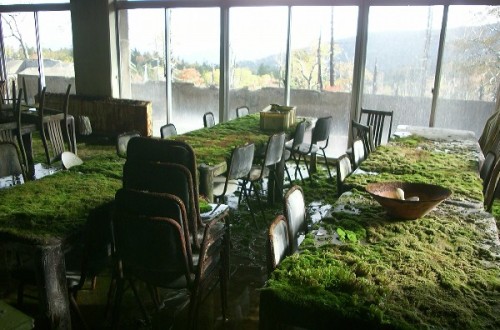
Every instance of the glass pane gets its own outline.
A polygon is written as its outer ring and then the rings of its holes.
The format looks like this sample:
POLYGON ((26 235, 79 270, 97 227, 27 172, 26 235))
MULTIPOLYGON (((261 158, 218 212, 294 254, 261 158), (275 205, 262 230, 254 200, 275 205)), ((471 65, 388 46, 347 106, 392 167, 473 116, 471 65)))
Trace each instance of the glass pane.
POLYGON ((362 100, 362 107, 366 109, 389 111, 394 111, 393 130, 400 124, 422 125, 427 126, 429 122, 432 100, 432 95, 443 7, 439 6, 415 6, 393 7, 386 6, 382 7, 370 7, 368 29, 367 53, 362 100))
POLYGON ((500 6, 450 6, 442 68, 439 96, 436 111, 435 126, 472 130, 479 138, 486 120, 495 110, 495 97, 499 83, 500 71, 498 59, 500 32, 500 6))
POLYGON ((0 0, 0 5, 9 5, 28 4, 49 4, 47 3, 53 4, 66 3, 70 3, 70 0, 0 0))
POLYGON ((291 84, 290 103, 297 107, 297 115, 317 117, 333 116, 334 120, 327 156, 335 156, 344 153, 347 148, 347 141, 353 74, 355 43, 358 11, 356 7, 293 7, 292 18, 291 84))
POLYGON ((170 55, 173 73, 172 80, 172 121, 180 133, 203 127, 203 114, 208 111, 213 112, 218 122, 219 96, 220 27, 220 8, 193 8, 189 9, 171 9, 171 51, 170 55))
POLYGON ((165 57, 165 9, 134 9, 136 10, 120 11, 119 15, 120 33, 121 75, 121 97, 139 100, 147 100, 152 101, 153 135, 160 136, 160 128, 166 121, 166 87, 164 71, 165 57))
MULTIPOLYGON (((65 93, 68 85, 71 83, 73 94, 75 90, 74 66, 73 53, 71 15, 69 11, 63 11, 61 12, 39 12, 38 16, 39 22, 40 41, 44 63, 44 68, 45 84, 48 92, 57 93, 65 93)), ((30 90, 36 91, 35 87, 37 82, 38 73, 33 73, 29 80, 31 86, 30 90)))
POLYGON ((271 103, 284 104, 284 87, 283 82, 284 78, 288 11, 286 7, 248 7, 246 8, 231 8, 229 22, 230 63, 229 74, 230 84, 228 118, 232 119, 236 117, 236 108, 243 105, 249 106, 250 113, 258 112, 271 103))
POLYGON ((22 84, 22 77, 26 77, 28 93, 32 99, 38 90, 38 63, 36 45, 35 22, 33 13, 5 13, 1 15, 2 17, 2 25, 4 40, 7 79, 9 87, 7 91, 10 94, 12 81, 15 81, 18 87, 22 84))

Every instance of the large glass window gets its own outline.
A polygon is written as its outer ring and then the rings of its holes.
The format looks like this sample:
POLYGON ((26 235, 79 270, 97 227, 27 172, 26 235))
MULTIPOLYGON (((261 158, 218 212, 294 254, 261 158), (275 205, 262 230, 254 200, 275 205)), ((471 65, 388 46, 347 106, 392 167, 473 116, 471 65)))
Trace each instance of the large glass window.
MULTIPOLYGON (((45 85, 48 91, 55 93, 62 93, 66 92, 68 84, 72 84, 72 90, 75 91, 74 67, 71 22, 71 15, 69 11, 63 11, 59 12, 39 12, 38 15, 40 39, 40 45, 42 50, 43 60, 43 70, 45 78, 45 85)), ((38 76, 33 74, 29 77, 30 85, 29 90, 36 91, 35 85, 38 76)))
POLYGON ((147 100, 152 102, 153 135, 159 135, 161 125, 166 124, 166 92, 165 69, 165 9, 136 9, 120 12, 120 44, 122 77, 121 82, 121 89, 122 97, 140 100, 147 100))
POLYGON ((219 92, 220 28, 220 8, 212 8, 196 9, 171 9, 171 31, 170 55, 172 70, 172 117, 171 122, 175 124, 179 133, 203 127, 203 114, 209 111, 213 112, 218 122, 219 92))
POLYGON ((231 8, 229 20, 229 40, 230 58, 229 79, 230 83, 228 119, 236 118, 236 108, 245 105, 249 107, 251 113, 258 112, 271 103, 284 104, 284 83, 288 11, 287 7, 246 7, 244 8, 231 8))
POLYGON ((449 6, 448 21, 440 84, 439 96, 436 109, 435 126, 472 130, 480 136, 486 120, 494 111, 495 97, 499 85, 500 73, 499 55, 500 45, 500 7, 488 6, 449 6))
POLYGON ((345 151, 347 147, 347 142, 352 85, 358 7, 293 7, 291 37, 292 47, 291 51, 290 100, 291 105, 296 106, 298 114, 303 116, 318 117, 333 116, 334 122, 330 139, 330 146, 327 150, 328 156, 337 156, 345 151))
POLYGON ((35 95, 38 90, 38 54, 36 44, 36 35, 34 13, 2 13, 2 26, 5 62, 5 69, 6 73, 5 77, 8 83, 8 88, 7 92, 10 93, 13 81, 19 86, 22 84, 22 77, 26 77, 27 88, 29 91, 28 95, 35 95))
POLYGON ((75 92, 74 79, 74 69, 71 22, 71 16, 69 11, 58 11, 54 12, 20 13, 15 12, 2 14, 2 29, 5 54, 5 64, 6 76, 9 82, 9 88, 14 80, 18 87, 25 86, 29 102, 34 102, 34 97, 38 93, 40 76, 42 84, 51 92, 65 92, 68 84, 72 84, 75 92), (35 22, 38 18, 38 27, 40 48, 37 47, 37 35, 35 22))
POLYGON ((381 7, 370 7, 369 12, 367 51, 362 100, 362 107, 368 109, 390 111, 394 111, 393 131, 398 124, 428 125, 430 116, 436 64, 443 8, 442 6, 414 6, 396 7, 385 6, 381 7))

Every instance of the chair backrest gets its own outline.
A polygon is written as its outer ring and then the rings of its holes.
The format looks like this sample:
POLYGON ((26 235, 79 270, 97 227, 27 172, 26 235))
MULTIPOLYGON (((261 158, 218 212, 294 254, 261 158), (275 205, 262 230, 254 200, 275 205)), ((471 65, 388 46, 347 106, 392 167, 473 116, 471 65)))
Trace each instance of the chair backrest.
POLYGON ((190 240, 190 233, 186 210, 183 201, 176 195, 168 193, 148 191, 142 191, 137 189, 123 188, 118 190, 115 196, 115 212, 122 213, 139 215, 151 217, 166 217, 176 221, 180 226, 184 236, 184 240, 187 244, 186 249, 190 267, 192 267, 192 256, 190 240))
POLYGON ((117 136, 116 147, 117 155, 123 158, 127 158, 128 152, 128 146, 129 142, 132 138, 139 137, 142 135, 137 131, 128 131, 130 132, 126 132, 122 133, 117 136))
POLYGON ((385 111, 373 110, 365 109, 361 108, 360 119, 361 123, 364 116, 366 118, 365 122, 367 126, 373 126, 374 142, 375 146, 377 147, 383 143, 382 139, 385 131, 387 130, 387 141, 390 139, 392 127, 393 117, 393 111, 385 111), (385 126, 385 122, 387 118, 389 120, 389 124, 387 128, 385 126))
POLYGON ((352 149, 353 151, 353 156, 354 168, 358 168, 362 161, 363 161, 367 158, 366 157, 364 145, 362 140, 358 139, 354 140, 352 149))
MULTIPOLYGON (((183 203, 186 208, 188 228, 192 235, 192 241, 196 240, 196 233, 199 225, 198 216, 195 199, 197 199, 194 190, 194 185, 190 171, 185 166, 178 164, 153 162, 149 161, 142 161, 134 159, 127 159, 123 171, 123 188, 146 191, 154 193, 166 193, 177 196, 183 203)), ((198 247, 201 242, 196 242, 198 247)))
POLYGON ((312 145, 325 141, 325 146, 321 147, 325 149, 328 145, 329 138, 332 126, 333 126, 333 117, 331 116, 326 116, 328 117, 324 117, 318 118, 312 133, 311 143, 312 145))
POLYGON ((279 265, 284 258, 290 254, 289 235, 288 224, 287 226, 286 218, 282 215, 278 215, 271 224, 268 231, 267 248, 267 269, 269 274, 279 265))
POLYGON ((177 221, 166 217, 153 217, 117 211, 113 218, 113 232, 116 258, 121 264, 120 269, 124 277, 132 276, 144 281, 153 286, 163 287, 180 278, 184 278, 187 283, 191 283, 189 262, 182 229, 177 221))
POLYGON ((491 151, 486 154, 485 159, 481 167, 480 172, 480 177, 483 181, 483 193, 486 189, 486 186, 489 182, 491 175, 493 169, 497 160, 496 154, 492 151, 491 151))
POLYGON ((336 170, 337 168, 337 193, 339 197, 344 191, 344 181, 352 172, 352 167, 351 162, 347 154, 344 154, 337 158, 336 170))
POLYGON ((286 218, 288 226, 290 246, 290 250, 292 253, 298 250, 300 244, 299 240, 299 236, 307 231, 306 214, 306 209, 304 195, 302 188, 299 186, 295 185, 286 192, 284 199, 284 214, 286 218))
POLYGON ((285 140, 285 132, 277 133, 270 136, 267 144, 266 151, 264 159, 263 166, 271 166, 276 164, 280 162, 283 155, 283 152, 285 140))
POLYGON ((177 135, 177 131, 175 125, 171 123, 164 125, 160 128, 160 132, 161 136, 162 139, 177 135))
MULTIPOLYGON (((15 94, 13 100, 13 115, 14 113, 13 121, 0 124, 0 141, 16 143, 17 145, 20 156, 20 161, 25 170, 27 167, 27 159, 26 152, 23 140, 21 134, 21 113, 20 109, 21 101, 21 96, 24 91, 20 88, 17 99, 15 94)), ((13 94, 15 92, 13 89, 13 94)))
POLYGON ((300 122, 296 125, 296 126, 293 138, 291 149, 294 150, 304 141, 304 137, 306 128, 306 121, 304 120, 300 122))
POLYGON ((485 186, 484 193, 484 201, 485 209, 489 212, 491 212, 494 200, 499 197, 500 191, 500 159, 497 159, 495 164, 492 170, 488 181, 485 186))
MULTIPOLYGON (((185 166, 191 174, 193 185, 194 196, 199 196, 198 183, 198 170, 195 153, 191 146, 185 142, 167 139, 163 139, 144 137, 139 137, 131 140, 128 146, 127 156, 127 160, 150 161, 155 162, 179 164, 185 166)), ((199 202, 198 198, 195 198, 195 210, 197 214, 198 222, 197 220, 198 225, 202 225, 199 206, 199 202)))
POLYGON ((365 155, 368 156, 371 152, 375 150, 375 146, 373 136, 373 127, 371 126, 364 125, 352 119, 351 124, 351 135, 352 141, 358 139, 362 140, 365 151, 365 155))
POLYGON ((246 106, 241 106, 236 108, 236 112, 237 118, 240 118, 249 114, 249 108, 246 106))
POLYGON ((213 113, 211 112, 206 112, 203 116, 204 127, 211 127, 215 126, 215 118, 213 113))
POLYGON ((49 165, 56 161, 60 160, 61 155, 66 149, 65 143, 69 143, 71 149, 71 141, 67 138, 65 138, 64 127, 62 126, 67 126, 67 116, 64 112, 45 114, 45 103, 46 87, 44 87, 41 92, 38 113, 38 124, 47 162, 49 165))
POLYGON ((220 196, 224 196, 226 193, 228 185, 230 180, 235 180, 245 178, 248 176, 252 167, 255 150, 255 146, 253 143, 242 146, 234 148, 231 155, 229 166, 227 172, 226 179, 223 190, 220 196))
POLYGON ((0 177, 13 176, 22 176, 24 181, 25 175, 23 168, 21 164, 20 155, 17 146, 12 142, 7 142, 3 141, 5 142, 0 142, 0 177))

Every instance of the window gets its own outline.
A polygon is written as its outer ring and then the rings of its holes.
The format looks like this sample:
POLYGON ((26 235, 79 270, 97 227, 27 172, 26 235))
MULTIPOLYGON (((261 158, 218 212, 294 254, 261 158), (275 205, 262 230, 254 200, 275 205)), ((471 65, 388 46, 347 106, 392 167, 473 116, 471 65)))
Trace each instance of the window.
POLYGON ((229 20, 229 44, 230 54, 229 83, 229 100, 228 119, 236 118, 236 108, 245 105, 249 107, 251 113, 258 112, 271 103, 284 104, 284 83, 288 11, 287 7, 250 7, 248 8, 231 8, 229 20))
POLYGON ((423 6, 385 7, 370 7, 369 14, 367 50, 362 101, 362 108, 387 111, 394 110, 393 131, 399 124, 428 125, 432 106, 432 89, 434 85, 434 80, 443 8, 439 6, 431 7, 423 6))
POLYGON ((500 47, 500 23, 499 19, 500 7, 488 6, 450 6, 449 11, 439 93, 439 97, 437 102, 435 126, 472 130, 479 138, 487 118, 493 113, 500 76, 498 60, 498 51, 500 47))
POLYGON ((292 14, 291 44, 291 78, 290 104, 297 107, 298 114, 302 116, 318 117, 333 116, 334 122, 327 151, 329 156, 338 156, 347 149, 347 142, 349 122, 349 111, 351 99, 357 19, 357 7, 293 7, 292 14))
POLYGON ((172 117, 171 122, 175 124, 179 133, 203 127, 203 114, 208 111, 213 112, 218 123, 219 93, 220 28, 220 8, 193 8, 189 9, 171 9, 171 31, 170 54, 172 69, 172 117))

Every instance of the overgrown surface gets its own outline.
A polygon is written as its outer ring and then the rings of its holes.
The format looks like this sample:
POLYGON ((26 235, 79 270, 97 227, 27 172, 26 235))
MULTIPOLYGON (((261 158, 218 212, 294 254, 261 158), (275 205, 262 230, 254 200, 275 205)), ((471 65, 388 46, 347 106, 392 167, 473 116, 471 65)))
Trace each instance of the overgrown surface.
MULTIPOLYGON (((350 184, 358 188, 349 196, 344 196, 335 204, 338 208, 318 225, 333 235, 342 236, 342 244, 328 244, 320 245, 312 233, 305 239, 301 253, 286 259, 272 275, 265 290, 273 290, 281 299, 302 307, 306 311, 312 311, 320 319, 336 320, 336 326, 345 328, 362 323, 375 328, 420 329, 424 328, 473 329, 496 329, 500 327, 500 249, 486 226, 488 214, 478 208, 458 206, 454 203, 444 203, 424 217, 414 221, 388 221, 382 208, 363 189, 367 182, 394 180, 408 180, 440 184, 453 190, 452 200, 482 202, 481 185, 472 155, 462 149, 459 156, 437 149, 432 142, 419 139, 409 139, 400 141, 400 148, 381 147, 362 166, 364 170, 377 172, 392 171, 393 175, 357 175, 349 179, 350 184)), ((328 191, 316 186, 315 195, 329 195, 328 191)))

